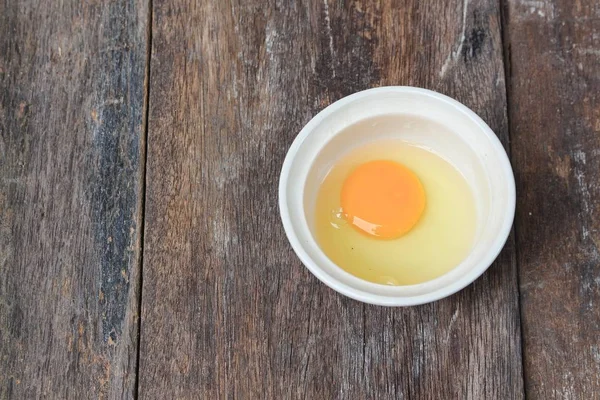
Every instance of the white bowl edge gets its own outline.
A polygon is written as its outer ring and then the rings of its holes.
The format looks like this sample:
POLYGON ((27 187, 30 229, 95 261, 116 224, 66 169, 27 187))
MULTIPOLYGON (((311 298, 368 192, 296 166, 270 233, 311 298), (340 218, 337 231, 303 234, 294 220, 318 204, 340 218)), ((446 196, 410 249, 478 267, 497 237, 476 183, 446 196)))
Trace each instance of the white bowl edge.
MULTIPOLYGON (((331 288, 347 296, 366 303, 389 306, 410 306, 432 302, 451 295, 467 286, 484 273, 498 256, 510 234, 515 212, 516 198, 514 175, 504 148, 494 133, 480 117, 467 107, 455 100, 442 94, 425 89, 402 86, 390 86, 371 89, 356 93, 339 100, 328 106, 309 121, 296 137, 289 149, 283 164, 279 185, 279 207, 284 228, 287 237, 293 249, 305 266, 320 280, 331 288), (326 117, 347 105, 363 97, 388 93, 415 93, 428 96, 446 103, 472 120, 489 139, 502 164, 498 166, 502 171, 507 184, 507 203, 498 236, 488 250, 484 258, 466 274, 432 291, 417 295, 382 295, 373 293, 390 287, 365 281, 350 274, 338 267, 347 281, 358 283, 362 286, 370 288, 369 292, 351 286, 333 277, 321 268, 307 252, 297 235, 291 218, 287 195, 288 177, 294 160, 305 139, 326 117)), ((445 277, 441 277, 418 285, 396 286, 408 292, 425 288, 433 282, 439 283, 445 277)), ((319 248, 311 234, 312 242, 307 245, 319 248)), ((302 226, 303 231, 308 226, 302 226)))

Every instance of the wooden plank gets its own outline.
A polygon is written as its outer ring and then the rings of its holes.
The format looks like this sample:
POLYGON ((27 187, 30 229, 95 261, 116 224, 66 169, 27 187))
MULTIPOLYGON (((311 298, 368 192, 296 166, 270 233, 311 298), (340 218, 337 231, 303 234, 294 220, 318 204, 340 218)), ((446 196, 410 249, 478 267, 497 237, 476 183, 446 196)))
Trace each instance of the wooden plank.
POLYGON ((473 285, 449 299, 428 306, 400 309, 369 306, 340 296, 317 281, 298 261, 286 240, 280 223, 277 202, 278 175, 287 149, 303 125, 324 106, 352 92, 380 85, 399 84, 425 86, 454 96, 478 112, 507 144, 507 125, 499 7, 496 1, 385 1, 321 2, 203 1, 184 0, 154 3, 149 130, 140 375, 140 395, 144 398, 502 398, 523 398, 515 257, 512 240, 490 271, 473 285))
POLYGON ((57 2, 0 1, 0 399, 65 398, 131 398, 135 391, 138 324, 141 200, 143 176, 145 75, 148 9, 146 1, 122 0, 109 2, 69 0, 57 2))
POLYGON ((600 7, 595 0, 534 2, 511 0, 508 4, 507 38, 511 50, 512 66, 510 106, 511 128, 519 197, 517 230, 521 297, 522 301, 526 392, 531 398, 550 399, 600 399, 600 183, 600 29, 600 7))

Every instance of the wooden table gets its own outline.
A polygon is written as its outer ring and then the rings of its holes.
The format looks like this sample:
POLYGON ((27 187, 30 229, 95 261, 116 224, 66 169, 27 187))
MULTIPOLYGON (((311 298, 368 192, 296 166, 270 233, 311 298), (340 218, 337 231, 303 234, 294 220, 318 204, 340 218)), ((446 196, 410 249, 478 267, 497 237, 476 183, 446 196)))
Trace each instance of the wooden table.
POLYGON ((233 399, 537 399, 600 399, 600 4, 594 0, 456 0, 356 1, 166 0, 61 1, 7 0, 0 2, 0 399, 66 398, 233 399), (501 255, 485 275, 455 296, 432 304, 404 309, 370 306, 342 297, 323 285, 302 266, 285 239, 277 207, 278 175, 287 149, 302 126, 323 107, 352 92, 383 85, 413 85, 440 91, 470 106, 491 126, 510 153, 517 180, 518 206, 514 232, 501 255))

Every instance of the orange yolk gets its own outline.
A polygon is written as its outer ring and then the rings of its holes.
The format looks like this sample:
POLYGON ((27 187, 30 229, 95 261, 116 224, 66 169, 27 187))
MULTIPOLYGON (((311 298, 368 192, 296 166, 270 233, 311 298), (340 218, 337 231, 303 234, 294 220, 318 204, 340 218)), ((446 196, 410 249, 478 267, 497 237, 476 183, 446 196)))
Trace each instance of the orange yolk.
POLYGON ((346 218, 350 224, 360 231, 373 236, 384 239, 396 238, 410 231, 416 224, 420 218, 425 208, 425 193, 419 178, 410 170, 397 162, 382 160, 377 160, 360 165, 347 177, 343 185, 341 196, 341 205, 346 218))

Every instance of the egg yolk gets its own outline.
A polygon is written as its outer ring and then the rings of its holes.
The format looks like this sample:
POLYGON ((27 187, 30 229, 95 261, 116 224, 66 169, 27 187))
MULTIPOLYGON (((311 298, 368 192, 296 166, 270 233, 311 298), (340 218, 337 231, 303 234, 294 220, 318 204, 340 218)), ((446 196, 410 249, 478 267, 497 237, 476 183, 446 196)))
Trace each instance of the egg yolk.
POLYGON ((413 228, 420 218, 425 208, 426 199, 424 189, 419 179, 411 170, 399 163, 385 160, 378 160, 365 163, 359 166, 350 173, 343 184, 341 196, 341 206, 347 221, 361 232, 383 239, 392 239, 402 236, 413 228))

